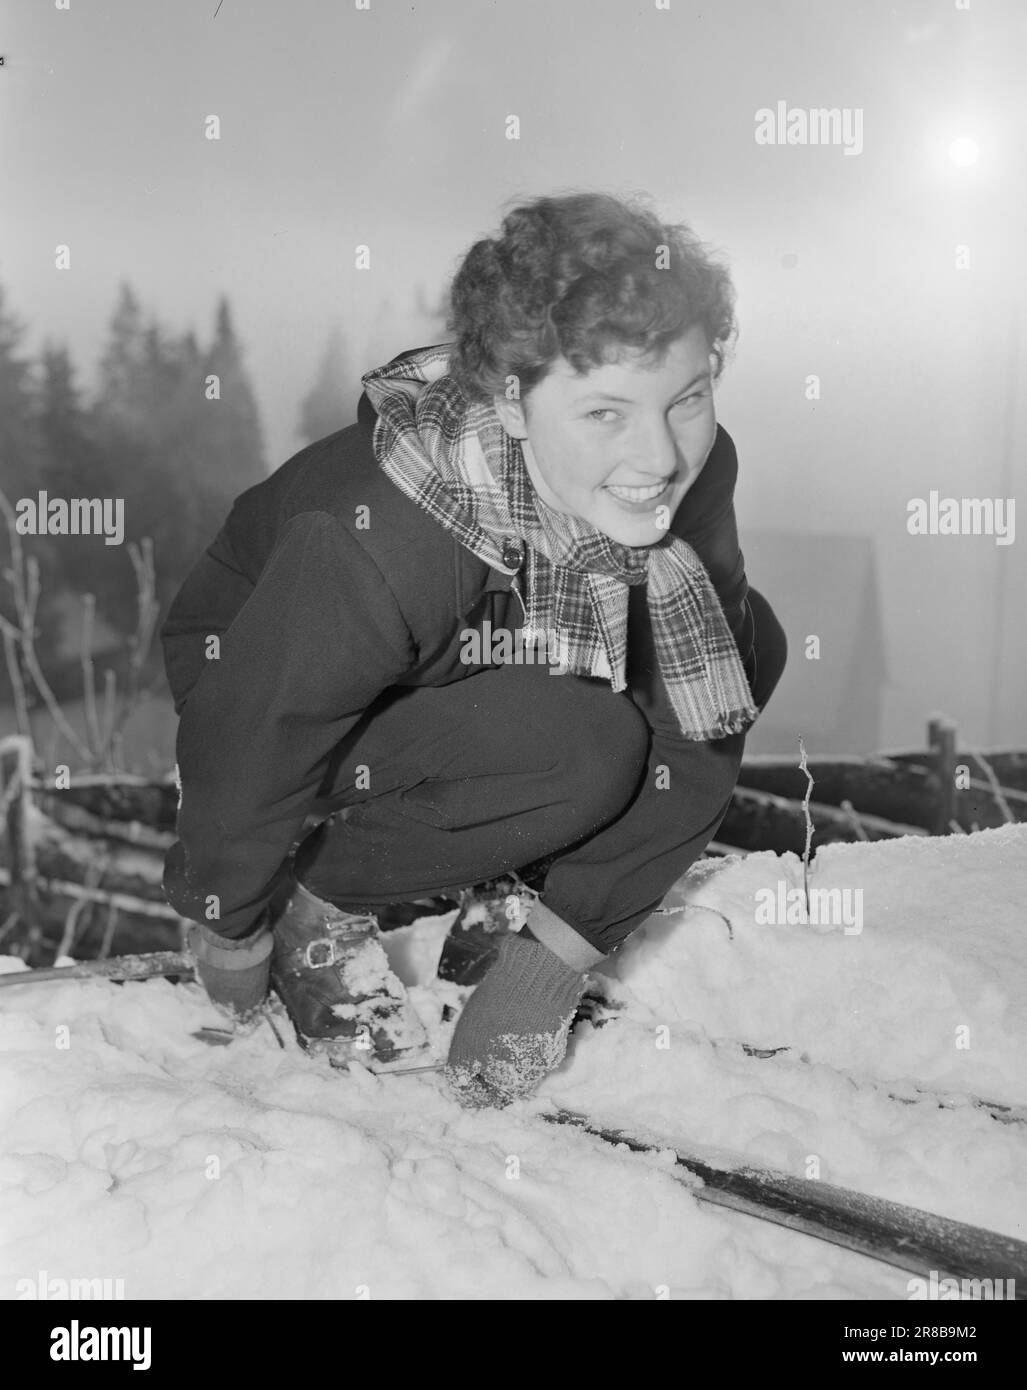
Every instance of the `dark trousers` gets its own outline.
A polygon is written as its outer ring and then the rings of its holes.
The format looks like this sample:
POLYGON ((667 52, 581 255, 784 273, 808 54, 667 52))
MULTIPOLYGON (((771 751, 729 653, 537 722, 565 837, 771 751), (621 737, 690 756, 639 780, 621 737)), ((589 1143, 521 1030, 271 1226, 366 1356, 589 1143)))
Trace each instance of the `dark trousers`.
MULTIPOLYGON (((365 911, 478 883, 556 853, 543 882, 541 901, 604 955, 620 944, 655 908, 716 834, 736 784, 746 735, 701 743, 654 731, 627 692, 614 693, 606 680, 551 674, 546 666, 505 664, 441 687, 393 688, 371 706, 339 751, 325 793, 331 814, 297 849, 295 874, 311 891, 347 909, 365 911)), ((765 599, 749 590, 756 633, 755 703, 762 709, 782 673, 787 655, 784 633, 765 599)))

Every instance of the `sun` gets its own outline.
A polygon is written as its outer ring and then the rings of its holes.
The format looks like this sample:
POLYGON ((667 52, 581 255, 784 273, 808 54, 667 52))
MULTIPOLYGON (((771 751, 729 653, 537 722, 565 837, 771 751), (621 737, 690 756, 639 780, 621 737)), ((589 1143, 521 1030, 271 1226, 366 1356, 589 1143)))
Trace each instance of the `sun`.
POLYGON ((960 167, 969 167, 977 163, 980 156, 980 148, 976 141, 966 136, 962 136, 953 140, 949 146, 949 156, 953 163, 960 167))

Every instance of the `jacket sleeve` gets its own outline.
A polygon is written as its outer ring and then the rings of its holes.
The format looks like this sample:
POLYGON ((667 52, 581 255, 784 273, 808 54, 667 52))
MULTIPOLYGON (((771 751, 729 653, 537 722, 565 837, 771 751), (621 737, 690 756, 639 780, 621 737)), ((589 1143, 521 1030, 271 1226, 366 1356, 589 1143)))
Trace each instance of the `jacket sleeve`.
POLYGON ((737 454, 732 439, 719 425, 715 445, 699 478, 683 500, 671 524, 671 531, 692 546, 705 566, 718 596, 747 672, 752 680, 754 623, 747 600, 748 588, 743 555, 740 548, 734 505, 734 494, 738 472, 737 454))
POLYGON ((210 636, 222 637, 253 591, 255 579, 247 576, 233 552, 226 525, 190 571, 174 598, 160 632, 166 678, 174 701, 175 713, 180 716, 188 696, 207 666, 206 649, 210 636))
POLYGON ((181 789, 176 841, 167 854, 163 884, 168 901, 182 916, 206 924, 229 940, 244 936, 255 923, 280 880, 284 862, 319 789, 333 749, 357 721, 367 706, 416 662, 415 644, 391 591, 370 555, 344 525, 327 513, 309 512, 290 518, 246 602, 220 640, 220 655, 206 664, 182 708, 176 746, 181 789), (215 897, 216 917, 208 910, 215 897))

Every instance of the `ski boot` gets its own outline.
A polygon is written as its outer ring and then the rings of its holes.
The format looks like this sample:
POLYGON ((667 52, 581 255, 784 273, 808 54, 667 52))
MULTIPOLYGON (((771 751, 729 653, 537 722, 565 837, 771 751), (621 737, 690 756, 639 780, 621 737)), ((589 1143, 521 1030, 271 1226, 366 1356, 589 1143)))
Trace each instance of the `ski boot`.
POLYGON ((273 925, 272 984, 285 1005, 302 1047, 312 1054, 327 1055, 333 1066, 344 1067, 356 1060, 374 1072, 419 1057, 427 1050, 427 1037, 402 984, 390 968, 380 940, 379 924, 374 913, 350 913, 320 898, 295 881, 283 910, 273 925))
POLYGON ((506 931, 518 931, 526 923, 528 912, 539 894, 515 872, 460 890, 458 912, 445 940, 437 972, 438 978, 463 986, 476 985, 482 980, 497 956, 500 942, 506 931))

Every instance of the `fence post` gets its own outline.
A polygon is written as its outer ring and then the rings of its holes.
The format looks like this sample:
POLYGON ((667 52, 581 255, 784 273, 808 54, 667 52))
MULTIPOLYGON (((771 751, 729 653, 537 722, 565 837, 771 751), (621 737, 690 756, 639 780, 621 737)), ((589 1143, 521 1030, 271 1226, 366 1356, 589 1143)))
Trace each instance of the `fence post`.
POLYGON ((951 823, 956 817, 957 800, 955 782, 956 754, 956 723, 944 715, 938 714, 930 717, 928 725, 928 742, 933 754, 934 771, 937 782, 937 797, 935 819, 931 832, 937 836, 951 833, 951 823))
POLYGON ((23 735, 11 735, 0 739, 0 838, 6 842, 10 866, 12 887, 29 885, 35 880, 35 859, 30 830, 30 789, 32 780, 33 752, 31 740, 23 735))

